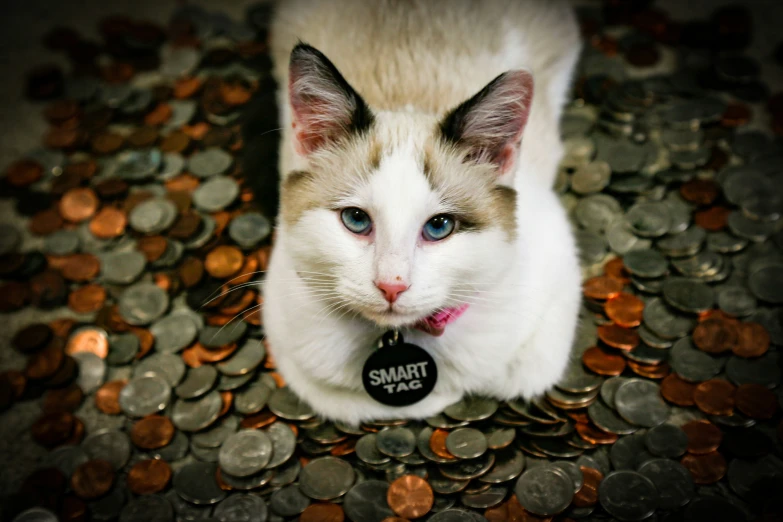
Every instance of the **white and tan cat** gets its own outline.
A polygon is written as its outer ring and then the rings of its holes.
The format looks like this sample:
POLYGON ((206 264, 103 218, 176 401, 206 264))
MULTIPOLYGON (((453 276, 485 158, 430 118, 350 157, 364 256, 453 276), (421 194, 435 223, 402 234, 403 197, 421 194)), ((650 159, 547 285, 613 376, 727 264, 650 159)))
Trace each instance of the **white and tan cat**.
POLYGON ((325 417, 353 423, 370 419, 431 416, 467 394, 482 394, 503 399, 540 394, 559 379, 568 361, 580 300, 580 278, 576 250, 566 215, 551 187, 563 152, 558 123, 581 45, 574 16, 567 3, 545 0, 287 0, 277 6, 271 26, 271 48, 281 110, 281 206, 274 249, 264 285, 264 325, 274 358, 289 387, 325 417), (408 341, 426 349, 438 364, 439 379, 432 393, 414 405, 391 408, 373 400, 362 387, 361 371, 378 338, 391 327, 398 327, 408 341))

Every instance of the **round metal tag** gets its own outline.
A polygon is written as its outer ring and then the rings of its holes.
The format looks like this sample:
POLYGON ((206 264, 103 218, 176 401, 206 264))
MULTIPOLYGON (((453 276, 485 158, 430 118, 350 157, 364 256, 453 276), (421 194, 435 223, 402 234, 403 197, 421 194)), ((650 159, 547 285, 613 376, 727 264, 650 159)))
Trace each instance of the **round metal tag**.
POLYGON ((403 342, 401 334, 396 334, 396 344, 389 339, 394 338, 387 333, 382 339, 383 347, 375 351, 367 360, 363 367, 362 376, 364 387, 368 394, 380 403, 392 406, 405 406, 413 404, 425 398, 433 389, 437 380, 437 369, 434 358, 421 347, 403 342))

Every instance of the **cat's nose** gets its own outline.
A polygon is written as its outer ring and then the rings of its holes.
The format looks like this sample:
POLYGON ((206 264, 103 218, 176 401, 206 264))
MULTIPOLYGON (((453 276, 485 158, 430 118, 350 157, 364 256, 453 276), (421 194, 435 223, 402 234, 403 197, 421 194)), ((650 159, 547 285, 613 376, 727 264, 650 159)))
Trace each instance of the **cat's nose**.
POLYGON ((408 285, 396 283, 375 282, 376 286, 382 291, 386 300, 390 303, 394 303, 397 299, 398 295, 408 289, 408 285))

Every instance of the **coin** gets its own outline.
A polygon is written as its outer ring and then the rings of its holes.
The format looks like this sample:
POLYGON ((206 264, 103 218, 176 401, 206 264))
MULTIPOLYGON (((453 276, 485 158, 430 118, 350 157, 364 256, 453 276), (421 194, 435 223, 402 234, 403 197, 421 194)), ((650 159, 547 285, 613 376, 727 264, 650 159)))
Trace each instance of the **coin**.
POLYGON ((735 403, 738 410, 749 417, 756 419, 770 419, 774 416, 778 409, 778 401, 776 395, 768 388, 759 384, 749 383, 737 387, 735 395, 735 403))
POLYGON ((130 435, 133 444, 140 448, 149 450, 160 448, 167 445, 174 438, 175 428, 171 421, 166 417, 158 415, 150 415, 136 422, 131 430, 130 435))
POLYGON ((725 459, 717 450, 703 455, 686 454, 681 460, 681 464, 690 472, 694 482, 697 484, 711 484, 717 482, 725 475, 727 468, 725 459))
POLYGON ((694 400, 698 408, 706 413, 714 415, 731 415, 733 411, 734 407, 736 387, 728 381, 720 379, 713 379, 699 384, 696 388, 694 394, 694 400))
POLYGON ((141 495, 153 494, 162 491, 168 484, 172 475, 171 469, 165 461, 157 459, 150 459, 137 462, 128 473, 127 481, 128 487, 134 494, 141 495))
POLYGON ((632 295, 623 293, 620 293, 608 299, 604 306, 607 316, 618 325, 622 327, 629 328, 637 326, 641 324, 644 304, 640 299, 632 295))
POLYGON ((185 500, 194 504, 201 505, 210 505, 218 503, 225 498, 227 494, 218 485, 215 478, 216 464, 207 462, 191 462, 180 469, 174 475, 172 483, 175 491, 185 500))
POLYGON ((76 468, 71 478, 71 486, 76 495, 81 498, 89 500, 97 498, 107 493, 111 488, 114 483, 115 477, 114 467, 108 461, 95 459, 88 461, 76 468))
POLYGON ((432 507, 434 500, 434 496, 431 488, 427 481, 419 477, 412 475, 406 475, 397 479, 390 484, 387 494, 387 502, 394 512, 401 516, 409 519, 418 518, 429 512, 432 507))
POLYGON ((264 432, 253 430, 241 430, 228 438, 221 447, 219 458, 221 469, 227 473, 239 477, 245 477, 261 471, 270 461, 272 450, 272 442, 264 432))
POLYGON ((718 449, 723 438, 722 433, 718 427, 708 421, 704 420, 695 420, 684 424, 681 428, 685 433, 687 437, 687 452, 698 455, 710 453, 718 449))

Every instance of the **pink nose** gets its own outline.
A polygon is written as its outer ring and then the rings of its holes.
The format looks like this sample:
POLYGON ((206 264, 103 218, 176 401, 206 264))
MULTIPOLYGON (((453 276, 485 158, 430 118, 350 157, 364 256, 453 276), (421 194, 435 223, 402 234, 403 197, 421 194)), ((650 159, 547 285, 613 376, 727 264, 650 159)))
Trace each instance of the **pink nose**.
POLYGON ((376 286, 382 291, 386 300, 390 303, 394 303, 399 295, 403 292, 408 289, 408 285, 394 283, 376 282, 376 286))

